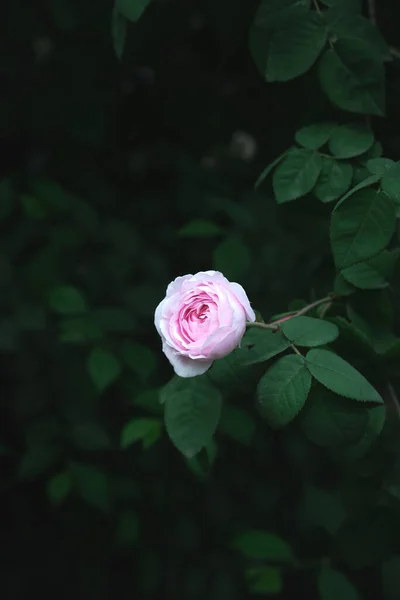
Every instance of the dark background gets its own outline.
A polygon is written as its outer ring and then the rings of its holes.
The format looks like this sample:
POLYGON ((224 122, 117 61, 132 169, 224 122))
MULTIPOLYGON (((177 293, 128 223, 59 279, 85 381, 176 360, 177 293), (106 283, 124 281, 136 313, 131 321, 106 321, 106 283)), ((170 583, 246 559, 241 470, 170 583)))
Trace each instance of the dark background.
MULTIPOLYGON (((252 445, 223 430, 217 435, 218 455, 208 476, 187 464, 164 435, 147 450, 138 443, 127 450, 119 450, 120 428, 134 416, 160 416, 156 391, 172 376, 153 325, 153 313, 169 282, 178 275, 213 268, 240 282, 264 318, 285 310, 293 299, 313 300, 330 291, 333 273, 328 240, 329 208, 307 199, 278 209, 268 189, 255 193, 253 184, 264 166, 290 145, 297 127, 320 119, 338 116, 320 90, 314 71, 286 84, 266 84, 255 69, 246 42, 258 0, 155 0, 138 22, 129 24, 127 42, 121 63, 115 56, 111 34, 111 0, 4 0, 0 9, 0 465, 0 597, 13 600, 31 597, 32 593, 61 598, 148 598, 230 600, 248 597, 242 559, 229 547, 234 533, 244 527, 276 530, 292 544, 304 565, 285 575, 285 597, 318 598, 313 568, 328 555, 343 569, 355 569, 354 580, 366 598, 381 598, 380 568, 382 561, 400 550, 393 539, 382 554, 355 566, 338 548, 348 543, 333 541, 326 525, 338 518, 331 501, 338 475, 337 467, 302 439, 295 428, 275 436, 254 413, 252 399, 233 394, 233 401, 248 411, 257 431, 252 445), (118 357, 124 343, 133 341, 134 366, 124 365, 119 379, 100 396, 87 374, 86 358, 99 341, 118 357), (83 293, 102 332, 54 314, 48 300, 51 289, 60 284, 74 285, 83 293), (88 468, 89 491, 79 484, 60 505, 50 496, 48 483, 60 470, 88 468), (207 237, 185 236, 181 229, 196 218, 215 223, 215 234, 207 237), (320 492, 328 500, 322 527, 315 507, 304 509, 305 497, 323 506, 320 492)), ((400 158, 400 60, 387 64, 387 117, 371 123, 387 157, 400 158)), ((390 45, 398 47, 399 4, 393 0, 376 2, 378 25, 390 45)), ((376 545, 373 532, 359 546, 376 545)), ((353 494, 365 502, 365 493, 360 485, 353 494)), ((400 531, 397 515, 390 528, 400 531)))

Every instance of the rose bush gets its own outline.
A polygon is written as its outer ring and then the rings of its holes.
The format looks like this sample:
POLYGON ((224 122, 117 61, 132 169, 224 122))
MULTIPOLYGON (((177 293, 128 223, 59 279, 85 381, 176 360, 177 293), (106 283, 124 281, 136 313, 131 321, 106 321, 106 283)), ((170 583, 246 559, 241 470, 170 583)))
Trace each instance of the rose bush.
POLYGON ((191 377, 205 373, 211 366, 214 361, 227 355, 239 345, 246 328, 246 321, 255 322, 255 315, 245 291, 238 283, 230 282, 219 272, 211 270, 178 277, 168 285, 165 297, 157 307, 155 313, 155 325, 161 337, 163 351, 172 365, 176 374, 182 377, 191 377))

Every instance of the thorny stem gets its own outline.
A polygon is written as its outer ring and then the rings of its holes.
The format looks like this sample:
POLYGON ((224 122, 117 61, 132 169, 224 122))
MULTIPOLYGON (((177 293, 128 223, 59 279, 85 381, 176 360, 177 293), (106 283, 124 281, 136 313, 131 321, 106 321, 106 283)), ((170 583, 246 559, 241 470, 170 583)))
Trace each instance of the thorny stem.
MULTIPOLYGON (((304 315, 315 308, 323 304, 327 304, 325 312, 329 309, 335 296, 336 295, 332 294, 307 305, 298 311, 293 312, 293 317, 298 316, 304 315)), ((251 322, 247 322, 246 324, 248 328, 252 327, 256 327, 269 330, 276 331, 280 329, 278 322, 272 323, 251 322)))

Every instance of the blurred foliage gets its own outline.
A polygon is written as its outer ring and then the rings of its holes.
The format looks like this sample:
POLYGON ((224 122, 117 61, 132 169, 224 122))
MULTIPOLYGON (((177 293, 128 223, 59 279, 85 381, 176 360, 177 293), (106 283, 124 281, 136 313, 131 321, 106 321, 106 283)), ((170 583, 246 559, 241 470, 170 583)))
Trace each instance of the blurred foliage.
POLYGON ((331 50, 317 12, 292 22, 301 24, 301 36, 293 26, 282 28, 277 14, 296 3, 295 12, 311 4, 304 0, 5 0, 0 21, 0 402, 1 595, 5 599, 26 599, 35 589, 43 595, 92 598, 241 599, 257 594, 285 599, 297 597, 300 589, 309 600, 400 599, 399 272, 388 254, 365 258, 362 271, 337 257, 333 261, 329 233, 332 204, 353 186, 378 185, 399 204, 400 192, 396 171, 387 171, 400 157, 398 4, 392 0, 376 3, 376 21, 388 47, 368 19, 367 7, 356 1, 325 0, 317 5, 331 10, 331 27, 348 41, 331 50), (237 362, 237 352, 213 365, 207 385, 213 387, 206 432, 220 419, 216 435, 205 445, 201 439, 180 439, 187 456, 181 456, 165 435, 160 390, 171 380, 171 370, 153 325, 154 310, 175 276, 211 268, 241 282, 263 319, 297 309, 333 291, 349 296, 328 319, 341 331, 333 348, 372 382, 382 397, 388 414, 382 435, 373 435, 383 427, 381 407, 368 407, 361 419, 361 440, 347 409, 330 410, 332 396, 327 391, 318 405, 313 388, 303 418, 276 432, 255 408, 255 384, 265 375, 262 363, 288 347, 283 337, 278 351, 251 338, 250 358, 237 362), (346 95, 342 57, 351 54, 353 75, 364 59, 374 67, 363 72, 362 85, 346 95), (344 6, 365 9, 363 26, 348 26, 340 17, 344 6), (368 114, 368 130, 353 127, 354 115, 341 110, 368 114), (307 175, 293 188, 293 160, 307 175), (321 158, 314 152, 329 140, 329 153, 321 158), (254 187, 265 166, 284 153, 254 187), (332 140, 329 123, 340 123, 332 140), (272 61, 265 47, 279 49, 272 61))

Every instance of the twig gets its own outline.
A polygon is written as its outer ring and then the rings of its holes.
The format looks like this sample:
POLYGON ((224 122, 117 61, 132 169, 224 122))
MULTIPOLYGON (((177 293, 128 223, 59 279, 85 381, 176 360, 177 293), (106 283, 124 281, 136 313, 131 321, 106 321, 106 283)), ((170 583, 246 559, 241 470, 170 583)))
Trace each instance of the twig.
POLYGON ((391 399, 396 411, 399 418, 400 418, 400 402, 395 390, 393 386, 390 382, 387 382, 387 388, 389 393, 390 399, 391 399))
POLYGON ((247 328, 255 327, 265 329, 276 331, 280 330, 279 329, 279 326, 274 324, 263 323, 259 322, 247 322, 246 324, 247 328))
POLYGON ((376 13, 375 0, 368 0, 367 4, 368 8, 368 16, 372 24, 376 25, 377 21, 376 17, 376 13))
POLYGON ((307 313, 317 307, 323 304, 332 302, 333 296, 327 296, 312 303, 300 310, 296 313, 296 316, 301 316, 307 313))
POLYGON ((316 11, 320 16, 322 13, 322 12, 318 3, 318 0, 313 0, 313 3, 316 11))

